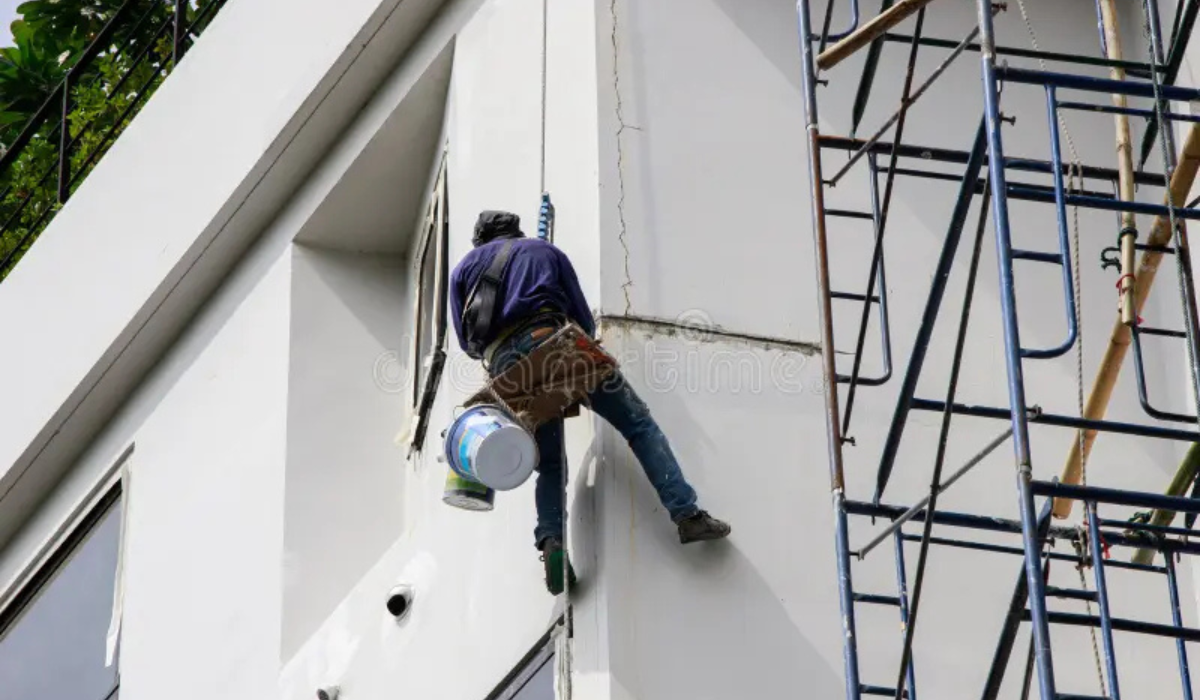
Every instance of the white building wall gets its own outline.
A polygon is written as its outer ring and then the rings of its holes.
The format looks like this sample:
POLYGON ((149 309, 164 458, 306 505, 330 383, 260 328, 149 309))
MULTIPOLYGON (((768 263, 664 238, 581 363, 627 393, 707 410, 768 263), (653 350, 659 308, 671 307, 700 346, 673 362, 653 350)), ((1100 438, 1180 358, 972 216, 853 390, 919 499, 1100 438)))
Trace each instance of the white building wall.
POLYGON ((268 697, 273 690, 278 660, 283 589, 280 553, 283 545, 284 485, 288 413, 288 334, 291 258, 279 258, 211 336, 135 434, 133 490, 125 499, 131 505, 125 558, 127 594, 121 652, 122 698, 268 697))
POLYGON ((23 341, 0 346, 0 363, 25 370, 12 378, 0 408, 0 540, 6 543, 138 383, 232 266, 295 191, 444 3, 433 0, 347 0, 331 13, 327 3, 266 0, 229 2, 186 58, 126 130, 0 290, 0 314, 10 335, 23 341))
MULTIPOLYGON (((656 2, 597 2, 600 37, 618 36, 617 54, 601 50, 602 222, 603 310, 611 316, 606 339, 642 365, 632 372, 708 506, 735 525, 729 547, 682 549, 627 449, 611 440, 598 495, 604 526, 591 535, 604 541, 613 698, 841 696, 842 663, 819 358, 714 336, 697 344, 619 316, 708 322, 728 332, 812 343, 819 340, 794 2, 656 2), (741 391, 731 379, 708 379, 732 357, 744 362, 741 391), (753 372, 764 379, 761 391, 745 390, 753 372)), ((896 369, 885 388, 859 390, 845 454, 849 497, 870 501, 880 452, 957 190, 956 184, 898 179, 892 204, 886 249, 896 369)), ((963 697, 981 689, 1020 561, 936 548, 931 555, 916 645, 918 690, 923 697, 963 697)), ((904 141, 967 151, 982 113, 978 54, 965 54, 909 114, 904 141)), ((958 401, 1007 407, 993 240, 988 225, 958 401)), ((1086 392, 1111 326, 1115 276, 1097 268, 1099 251, 1116 237, 1111 215, 1081 213, 1086 392)), ((1101 437, 1087 472, 1094 483, 1159 490, 1177 466, 1177 446, 1157 441, 1101 437)), ((1024 345, 1056 346, 1066 334, 1058 269, 1018 262, 1018 297, 1024 345)), ((939 507, 1017 518, 1012 451, 1004 446, 942 500, 939 507)), ((911 503, 928 490, 940 415, 913 412, 884 502, 911 503)), ((979 201, 975 201, 917 396, 943 399, 979 201)), ((1125 692, 1179 692, 1172 642, 1119 634, 1117 644, 1125 692)), ((1092 3, 1028 3, 1042 49, 1097 54, 1092 3)), ((895 610, 858 607, 863 682, 894 685, 901 639, 895 610)), ((1004 136, 1007 154, 1048 158, 1044 95, 1040 89, 1013 85, 1004 90, 1003 110, 1018 119, 1004 136)), ((862 292, 870 254, 870 226, 829 220, 834 287, 862 292)), ((1029 401, 1051 411, 1077 415, 1074 356, 1025 364, 1029 401)), ((1099 692, 1087 631, 1054 629, 1060 692, 1099 692)), ((1163 580, 1110 573, 1115 615, 1169 622, 1163 580)), ((819 88, 822 132, 846 134, 862 55, 826 74, 833 86, 819 88)), ((908 47, 888 45, 860 136, 869 136, 898 103, 908 47)), ((1114 166, 1112 117, 1071 113, 1066 116, 1074 143, 1087 163, 1114 166)), ((1014 239, 1021 247, 1051 251, 1056 244, 1052 207, 1012 202, 1014 239)), ((946 465, 948 474, 1006 427, 1002 422, 956 417, 946 465)), ((1048 480, 1060 472, 1073 434, 1035 426, 1032 431, 1035 477, 1048 480)), ((974 2, 931 6, 925 25, 926 35, 957 38, 975 26, 974 2)), ((890 546, 855 567, 857 590, 893 594, 895 588, 890 546)), ((858 305, 835 301, 840 370, 849 373, 858 305)), ((866 177, 860 170, 827 194, 827 207, 867 209, 866 177)), ((1128 366, 1108 417, 1144 422, 1128 366)), ((1029 38, 1015 3, 997 19, 1000 44, 1028 48, 1029 38)), ((1130 4, 1124 23, 1127 56, 1141 61, 1140 7, 1130 4)), ((1150 372, 1160 403, 1183 409, 1173 373, 1150 372)), ((948 52, 924 50, 916 73, 918 85, 948 52)), ((852 546, 862 546, 873 530, 866 520, 852 518, 852 546)), ((865 374, 879 371, 878 336, 871 332, 865 374)), ((1148 311, 1176 321, 1169 294, 1161 295, 1148 311)), ((1064 566, 1054 575, 1057 585, 1079 587, 1075 572, 1064 566)), ((825 153, 826 177, 846 162, 843 153, 825 153)), ((1179 357, 1155 345, 1166 368, 1179 357)), ((1057 607, 1083 613, 1082 603, 1057 607)))
MULTIPOLYGON (((499 495, 493 513, 466 513, 441 504, 440 432, 482 375, 453 343, 424 450, 409 462, 395 439, 409 418, 408 395, 379 384, 376 359, 407 348, 413 292, 411 231, 398 229, 383 246, 409 250, 401 257, 296 248, 291 242, 317 220, 322 244, 335 239, 339 216, 366 240, 376 213, 340 206, 366 154, 397 147, 388 118, 409 108, 422 76, 453 58, 444 131, 449 150, 452 264, 468 250, 471 226, 481 208, 512 208, 534 233, 541 182, 541 2, 534 0, 449 1, 397 68, 375 65, 379 88, 310 170, 299 169, 257 242, 85 451, 64 482, 0 560, 3 581, 16 575, 73 504, 132 442, 135 466, 122 665, 123 699, 208 697, 311 699, 317 686, 340 684, 346 698, 483 698, 562 612, 544 589, 533 540, 533 484, 499 495), (413 613, 399 626, 383 609, 386 592, 401 581, 417 587, 413 613)), ((684 548, 622 440, 588 414, 568 423, 573 553, 580 576, 570 657, 575 698, 627 700, 840 697, 842 668, 822 406, 794 4, 787 0, 662 0, 652 3, 600 0, 550 3, 544 180, 557 206, 556 242, 572 257, 612 349, 668 434, 704 505, 735 526, 730 542, 684 548), (679 319, 713 324, 712 333, 679 332, 661 324, 679 319)), ((938 550, 933 553, 917 647, 919 689, 926 698, 959 698, 980 688, 1018 561, 938 550)), ((896 358, 907 357, 956 186, 900 180, 893 203, 887 246, 896 358)), ((968 53, 951 69, 910 118, 906 141, 966 149, 978 119, 978 56, 968 53)), ((986 239, 959 400, 1006 406, 992 243, 986 239)), ((846 464, 851 497, 867 500, 903 365, 887 388, 861 391, 846 464)), ((1103 439, 1089 470, 1095 482, 1153 488, 1174 469, 1175 449, 1161 443, 1103 439)), ((945 498, 944 506, 1016 517, 1012 461, 1005 447, 945 498)), ((1056 344, 1064 331, 1058 276, 1020 267, 1022 329, 1029 346, 1056 344)), ((1112 314, 1111 278, 1093 262, 1113 237, 1110 217, 1081 214, 1086 329, 1108 328, 1112 314)), ((1172 646, 1123 636, 1117 641, 1128 695, 1176 692, 1172 646)), ((886 501, 910 502, 927 489, 938 416, 914 414, 886 501)), ((1045 48, 1095 52, 1090 0, 1033 8, 1045 48)), ((891 610, 864 612, 858 621, 865 682, 890 684, 901 639, 891 610)), ((1013 86, 1005 91, 1005 110, 1019 117, 1005 137, 1010 154, 1045 156, 1042 94, 1013 86)), ((1033 401, 1052 411, 1074 411, 1075 361, 1069 357, 1026 371, 1033 401)), ((1056 631, 1061 691, 1095 692, 1091 652, 1085 631, 1056 631)), ((1167 621, 1163 584, 1112 576, 1116 615, 1167 621)), ((860 287, 870 233, 842 227, 830 231, 836 285, 860 287)), ((860 57, 835 72, 840 89, 821 88, 823 129, 843 133, 860 57)), ((1111 154, 1111 119, 1071 116, 1071 132, 1086 160, 1104 162, 1111 154)), ((890 46, 864 131, 880 121, 898 99, 903 47, 890 46)), ((958 419, 946 466, 953 468, 1005 427, 999 422, 958 419)), ((1017 241, 1042 251, 1052 246, 1049 209, 1013 204, 1017 241)), ((944 390, 953 326, 940 324, 918 395, 938 398, 944 390)), ((1071 435, 1035 428, 1033 447, 1038 478, 1057 475, 1071 435)), ((891 554, 883 548, 855 570, 859 590, 892 593, 891 554)), ((975 16, 968 2, 930 12, 929 33, 965 35, 975 16)), ((942 318, 955 318, 974 224, 968 225, 942 318)), ((832 191, 830 206, 866 206, 861 177, 832 191)), ((1002 43, 1025 46, 1024 26, 1012 10, 998 20, 1002 43)), ((1139 418, 1126 371, 1113 418, 1139 418)), ((56 248, 51 246, 21 265, 30 285, 56 248)), ((841 307, 838 347, 851 344, 853 309, 841 307)), ((155 135, 129 131, 126 149, 151 152, 155 135)), ((320 53, 297 71, 319 73, 336 59, 320 53)), ((1100 356, 1096 341, 1085 349, 1085 382, 1100 356)), ((917 72, 924 76, 944 54, 928 51, 917 72)), ((268 142, 283 127, 259 113, 268 142)), ((864 541, 870 528, 856 519, 854 544, 864 541)), ((1078 586, 1065 566, 1054 581, 1078 586)), ((433 7, 401 2, 423 18, 433 7)), ((297 82, 295 101, 312 99, 297 82)))
MULTIPOLYGON (((310 698, 316 686, 338 684, 348 697, 484 697, 562 613, 541 585, 541 567, 532 537, 535 520, 532 483, 516 491, 497 494, 495 511, 482 515, 449 508, 441 502, 446 466, 435 459, 441 451, 441 430, 451 421, 455 406, 482 384, 481 368, 459 351, 451 330, 450 357, 431 417, 425 449, 405 469, 405 531, 295 656, 287 661, 281 679, 282 698, 310 698), (398 626, 383 608, 387 590, 401 581, 417 587, 412 614, 398 626)), ((456 34, 447 126, 449 188, 451 205, 451 266, 470 249, 471 228, 480 209, 507 208, 518 213, 528 234, 535 234, 541 181, 540 142, 541 3, 528 0, 503 0, 485 4, 456 34)), ((557 207, 556 242, 571 255, 593 306, 598 300, 596 159, 595 92, 586 88, 595 69, 595 25, 590 5, 563 2, 550 8, 546 182, 557 207)), ((600 596, 587 595, 575 612, 575 690, 578 697, 607 697, 605 618, 600 596)), ((568 458, 579 465, 592 438, 590 426, 578 419, 568 429, 568 458)), ((599 514, 592 511, 589 497, 574 500, 572 527, 584 531, 599 514)), ((598 578, 597 553, 576 552, 576 567, 583 578, 598 578)))
POLYGON ((297 248, 293 267, 287 422, 288 446, 285 519, 283 648, 281 658, 288 658, 305 641, 384 551, 404 532, 404 470, 398 468, 405 451, 392 439, 406 418, 407 394, 387 383, 408 376, 412 359, 398 354, 413 325, 408 289, 412 276, 401 257, 361 255, 297 248))

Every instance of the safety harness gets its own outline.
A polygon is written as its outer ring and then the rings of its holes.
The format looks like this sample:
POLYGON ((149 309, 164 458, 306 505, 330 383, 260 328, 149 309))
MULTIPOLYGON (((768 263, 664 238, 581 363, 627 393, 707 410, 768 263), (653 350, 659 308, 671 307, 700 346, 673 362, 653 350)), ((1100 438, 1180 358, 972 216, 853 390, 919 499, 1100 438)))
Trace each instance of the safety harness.
POLYGON ((495 316, 497 303, 514 239, 505 240, 500 250, 492 260, 472 289, 464 306, 461 319, 467 354, 474 359, 482 359, 486 345, 485 340, 490 335, 495 316))

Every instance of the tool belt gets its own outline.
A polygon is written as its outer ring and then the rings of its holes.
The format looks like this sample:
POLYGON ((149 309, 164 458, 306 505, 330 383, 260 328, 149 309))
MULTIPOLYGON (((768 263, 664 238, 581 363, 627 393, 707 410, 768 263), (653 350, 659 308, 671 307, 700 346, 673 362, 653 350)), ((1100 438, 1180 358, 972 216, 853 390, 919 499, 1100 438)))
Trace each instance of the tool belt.
POLYGON ((567 318, 563 313, 548 307, 544 307, 532 315, 520 320, 502 331, 483 351, 483 359, 487 366, 491 366, 496 352, 504 343, 524 332, 536 327, 550 325, 559 328, 567 323, 567 318))
MULTIPOLYGON (((486 386, 467 399, 463 405, 467 407, 482 403, 496 404, 506 410, 532 432, 549 420, 577 415, 581 404, 617 369, 616 360, 574 322, 566 321, 564 316, 558 315, 564 322, 555 330, 547 332, 546 338, 529 353, 489 380, 486 386)), ((533 328, 534 317, 513 326, 513 330, 533 328)))

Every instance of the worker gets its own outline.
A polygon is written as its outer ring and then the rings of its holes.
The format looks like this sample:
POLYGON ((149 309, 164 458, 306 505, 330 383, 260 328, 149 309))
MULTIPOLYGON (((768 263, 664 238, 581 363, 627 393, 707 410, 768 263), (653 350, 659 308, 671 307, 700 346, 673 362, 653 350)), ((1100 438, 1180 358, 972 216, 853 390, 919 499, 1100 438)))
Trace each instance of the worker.
MULTIPOLYGON (((482 360, 493 378, 550 338, 556 330, 573 321, 591 337, 595 332, 594 321, 570 260, 560 249, 545 240, 524 237, 517 214, 500 211, 484 211, 478 216, 472 241, 474 248, 454 267, 450 287, 452 314, 460 346, 471 357, 482 360)), ((677 528, 681 544, 726 538, 732 528, 698 507, 696 493, 685 478, 669 443, 648 408, 618 370, 587 397, 590 408, 617 429, 627 441, 677 528)), ((563 590, 563 417, 541 424, 535 435, 540 458, 536 487, 537 526, 533 535, 544 565, 547 588, 556 595, 563 590)))

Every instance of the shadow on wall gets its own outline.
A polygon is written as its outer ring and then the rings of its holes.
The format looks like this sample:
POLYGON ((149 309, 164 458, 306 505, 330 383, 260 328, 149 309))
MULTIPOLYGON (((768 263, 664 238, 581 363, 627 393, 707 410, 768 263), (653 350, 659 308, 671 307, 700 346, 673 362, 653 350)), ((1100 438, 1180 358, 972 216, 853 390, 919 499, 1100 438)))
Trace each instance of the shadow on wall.
MULTIPOLYGON (((801 697, 841 698, 840 652, 836 651, 836 601, 826 544, 827 510, 823 469, 797 469, 772 437, 784 434, 795 440, 819 439, 821 422, 803 419, 815 403, 778 390, 736 390, 727 378, 710 389, 675 385, 671 390, 657 390, 639 374, 641 367, 628 361, 625 372, 666 432, 687 476, 699 492, 702 504, 733 523, 734 533, 728 541, 681 546, 674 527, 624 440, 612 430, 599 431, 607 461, 600 466, 592 504, 602 523, 577 506, 583 518, 572 540, 577 552, 588 546, 603 566, 588 572, 604 587, 613 698, 719 700, 787 697, 787 689, 799 686, 801 697)), ((730 348, 700 345, 693 371, 717 366, 730 348)), ((641 346, 643 335, 635 332, 613 338, 615 347, 641 346)), ((657 340, 658 346, 692 350, 681 341, 657 340)), ((771 353, 749 348, 757 362, 770 363, 771 353)))
MULTIPOLYGON (((748 3, 741 0, 713 0, 713 4, 729 18, 796 89, 798 96, 801 92, 800 47, 795 3, 791 0, 769 0, 765 2, 748 3)), ((824 9, 814 4, 813 10, 823 16, 824 9)), ((835 9, 835 17, 840 14, 835 9)))
POLYGON ((802 634, 780 599, 734 540, 681 551, 673 531, 668 535, 657 528, 635 530, 639 548, 646 550, 634 566, 669 569, 675 579, 666 590, 687 587, 687 595, 677 595, 674 606, 649 594, 638 601, 638 585, 649 577, 636 571, 626 585, 625 594, 634 599, 621 606, 630 612, 612 618, 612 681, 631 698, 689 698, 693 700, 729 700, 733 698, 775 698, 786 694, 784 688, 794 687, 799 697, 838 698, 844 692, 839 668, 833 667, 802 634), (649 658, 627 658, 638 650, 663 650, 649 658), (691 649, 690 653, 671 653, 682 645, 691 649))

